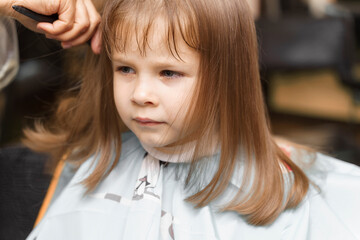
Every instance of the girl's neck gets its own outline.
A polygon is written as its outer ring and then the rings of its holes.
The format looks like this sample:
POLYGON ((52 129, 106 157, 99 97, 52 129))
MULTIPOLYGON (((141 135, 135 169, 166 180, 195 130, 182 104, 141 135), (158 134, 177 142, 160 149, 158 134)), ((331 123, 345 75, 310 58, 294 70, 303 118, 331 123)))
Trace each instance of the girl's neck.
POLYGON ((211 156, 219 152, 221 147, 219 146, 217 134, 213 134, 208 142, 209 138, 205 137, 198 140, 194 140, 180 145, 171 146, 167 146, 159 148, 153 147, 148 146, 142 143, 141 144, 146 151, 155 158, 165 162, 190 162, 194 159, 200 159, 204 157, 211 156), (209 144, 204 145, 202 140, 206 139, 209 144))

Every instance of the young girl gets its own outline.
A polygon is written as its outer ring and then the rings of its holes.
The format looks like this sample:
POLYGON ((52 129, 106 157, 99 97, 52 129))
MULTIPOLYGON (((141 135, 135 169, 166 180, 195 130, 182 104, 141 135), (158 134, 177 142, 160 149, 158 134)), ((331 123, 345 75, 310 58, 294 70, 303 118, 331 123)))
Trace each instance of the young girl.
POLYGON ((245 0, 112 0, 106 2, 102 16, 102 29, 103 45, 101 54, 97 57, 89 51, 78 88, 72 91, 60 104, 54 120, 45 127, 38 123, 33 131, 26 130, 27 141, 34 149, 49 152, 57 159, 66 154, 66 163, 60 161, 55 178, 61 179, 48 190, 55 193, 44 202, 51 203, 43 218, 29 236, 29 240, 58 239, 307 239, 360 239, 359 223, 360 172, 357 167, 299 148, 288 146, 279 147, 270 134, 263 102, 258 67, 256 34, 251 14, 245 0))

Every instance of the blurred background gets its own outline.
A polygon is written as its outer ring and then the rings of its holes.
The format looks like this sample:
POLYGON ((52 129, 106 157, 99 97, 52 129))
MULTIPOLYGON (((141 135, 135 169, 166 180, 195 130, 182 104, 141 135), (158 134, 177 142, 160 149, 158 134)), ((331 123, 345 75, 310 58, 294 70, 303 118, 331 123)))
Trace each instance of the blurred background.
POLYGON ((360 0, 248 0, 254 11, 258 33, 261 74, 273 132, 276 134, 302 144, 308 145, 343 160, 360 165, 360 50, 360 0))
MULTIPOLYGON (((264 93, 274 134, 298 143, 307 145, 345 161, 360 165, 360 0, 248 0, 252 8, 258 35, 261 75, 264 93)), ((9 45, 0 47, 9 53, 10 62, 0 62, 0 77, 5 84, 13 79, 0 93, 0 179, 2 185, 0 211, 2 218, 0 230, 0 239, 24 239, 31 229, 50 181, 51 176, 43 173, 44 165, 47 156, 35 154, 20 145, 23 127, 31 124, 37 119, 48 119, 54 109, 57 97, 61 95, 74 79, 73 68, 80 64, 76 59, 81 59, 81 53, 70 61, 69 54, 73 56, 74 50, 62 50, 59 43, 32 32, 18 24, 15 28, 16 32, 9 45), (19 55, 19 69, 15 63, 19 55)))

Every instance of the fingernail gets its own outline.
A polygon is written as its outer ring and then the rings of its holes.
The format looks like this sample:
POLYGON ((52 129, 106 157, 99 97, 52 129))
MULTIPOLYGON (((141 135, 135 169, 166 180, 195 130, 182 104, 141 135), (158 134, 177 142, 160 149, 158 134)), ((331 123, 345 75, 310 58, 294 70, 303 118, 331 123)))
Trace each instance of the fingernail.
POLYGON ((62 47, 65 49, 71 48, 73 46, 69 43, 62 43, 62 47))

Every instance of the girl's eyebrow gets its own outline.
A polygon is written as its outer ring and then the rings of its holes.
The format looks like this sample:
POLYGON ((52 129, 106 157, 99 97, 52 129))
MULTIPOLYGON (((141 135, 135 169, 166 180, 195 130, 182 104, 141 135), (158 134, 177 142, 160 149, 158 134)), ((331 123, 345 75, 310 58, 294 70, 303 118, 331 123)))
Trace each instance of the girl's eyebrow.
POLYGON ((118 56, 114 57, 111 57, 111 61, 120 62, 126 62, 124 59, 118 56))
POLYGON ((118 56, 114 57, 113 58, 112 56, 111 61, 113 64, 115 63, 119 64, 132 66, 133 65, 133 61, 129 60, 127 60, 118 56))
MULTIPOLYGON (((185 66, 189 65, 186 62, 175 59, 168 59, 167 57, 167 59, 155 61, 152 61, 152 64, 155 66, 159 68, 166 68, 179 66, 179 64, 185 66)), ((111 60, 112 62, 124 64, 128 65, 132 65, 137 62, 137 61, 129 59, 130 60, 122 58, 124 57, 118 56, 114 56, 116 57, 112 57, 111 60)))

